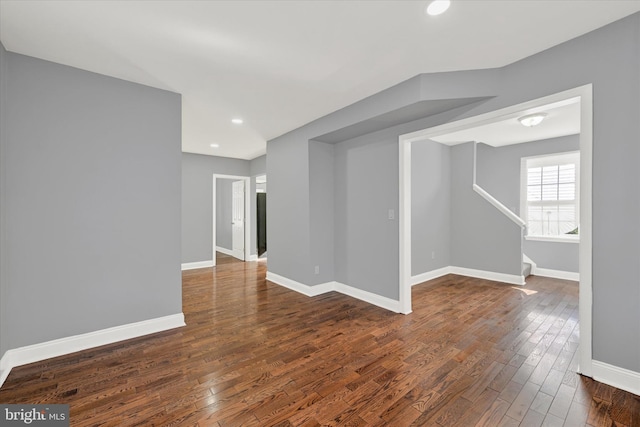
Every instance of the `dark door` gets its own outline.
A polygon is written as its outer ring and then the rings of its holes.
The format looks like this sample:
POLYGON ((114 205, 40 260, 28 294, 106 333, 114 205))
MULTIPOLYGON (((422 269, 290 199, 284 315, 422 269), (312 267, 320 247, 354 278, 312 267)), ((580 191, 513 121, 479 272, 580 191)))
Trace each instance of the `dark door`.
POLYGON ((257 236, 258 256, 260 256, 267 251, 266 211, 266 193, 257 193, 257 236))

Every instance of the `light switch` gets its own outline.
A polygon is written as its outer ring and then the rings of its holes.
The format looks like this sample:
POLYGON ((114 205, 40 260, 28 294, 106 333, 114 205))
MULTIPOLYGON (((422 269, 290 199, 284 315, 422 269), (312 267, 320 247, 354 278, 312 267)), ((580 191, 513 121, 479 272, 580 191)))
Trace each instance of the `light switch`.
POLYGON ((389 220, 393 220, 395 217, 395 213, 393 209, 389 209, 388 212, 388 218, 389 220))

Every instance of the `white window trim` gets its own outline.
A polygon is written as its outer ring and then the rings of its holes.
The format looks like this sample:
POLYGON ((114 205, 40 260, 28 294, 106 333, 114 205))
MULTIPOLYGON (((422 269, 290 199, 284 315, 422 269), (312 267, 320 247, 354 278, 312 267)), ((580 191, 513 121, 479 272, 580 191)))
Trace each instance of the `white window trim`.
POLYGON ((569 243, 579 243, 580 241, 579 235, 552 236, 538 236, 534 235, 530 236, 525 236, 525 240, 532 241, 554 242, 569 243))
MULTIPOLYGON (((575 188, 576 196, 575 204, 577 208, 576 222, 579 228, 580 220, 580 151, 570 151, 538 156, 521 157, 520 194, 520 216, 528 225, 527 208, 528 203, 527 198, 527 173, 528 167, 533 167, 560 164, 564 161, 576 164, 576 190, 575 188)), ((528 226, 525 229, 525 239, 533 241, 561 242, 580 243, 580 235, 562 235, 556 236, 534 235, 528 235, 528 226)))

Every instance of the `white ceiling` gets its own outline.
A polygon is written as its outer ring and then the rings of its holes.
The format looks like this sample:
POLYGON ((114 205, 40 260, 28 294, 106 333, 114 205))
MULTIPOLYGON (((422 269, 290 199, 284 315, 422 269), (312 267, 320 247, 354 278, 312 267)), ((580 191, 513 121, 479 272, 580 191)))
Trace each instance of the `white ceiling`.
POLYGON ((28 1, 0 0, 0 40, 8 50, 180 93, 183 97, 183 151, 248 159, 265 153, 266 141, 420 73, 500 67, 585 33, 640 10, 640 0, 558 0, 552 1, 530 0, 453 0, 449 11, 438 17, 426 16, 423 11, 429 1, 267 1, 90 1, 28 1), (244 125, 231 124, 233 117, 243 117, 244 125), (210 148, 211 143, 220 144, 219 149, 210 148))
POLYGON ((533 111, 524 111, 519 114, 511 115, 507 118, 492 123, 454 132, 430 139, 448 145, 452 145, 472 141, 481 142, 496 147, 541 140, 570 135, 580 134, 580 105, 579 98, 575 98, 569 101, 538 108, 533 111), (543 112, 547 114, 544 120, 539 125, 532 127, 524 127, 517 118, 534 112, 543 112))

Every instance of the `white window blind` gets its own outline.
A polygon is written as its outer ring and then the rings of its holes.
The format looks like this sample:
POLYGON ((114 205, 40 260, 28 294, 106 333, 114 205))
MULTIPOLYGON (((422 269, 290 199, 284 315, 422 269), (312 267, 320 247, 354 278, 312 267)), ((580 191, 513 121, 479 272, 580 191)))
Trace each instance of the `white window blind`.
POLYGON ((579 229, 579 153, 565 153, 556 155, 522 159, 522 175, 523 179, 521 197, 521 215, 527 224, 527 235, 532 236, 576 239, 579 229))

